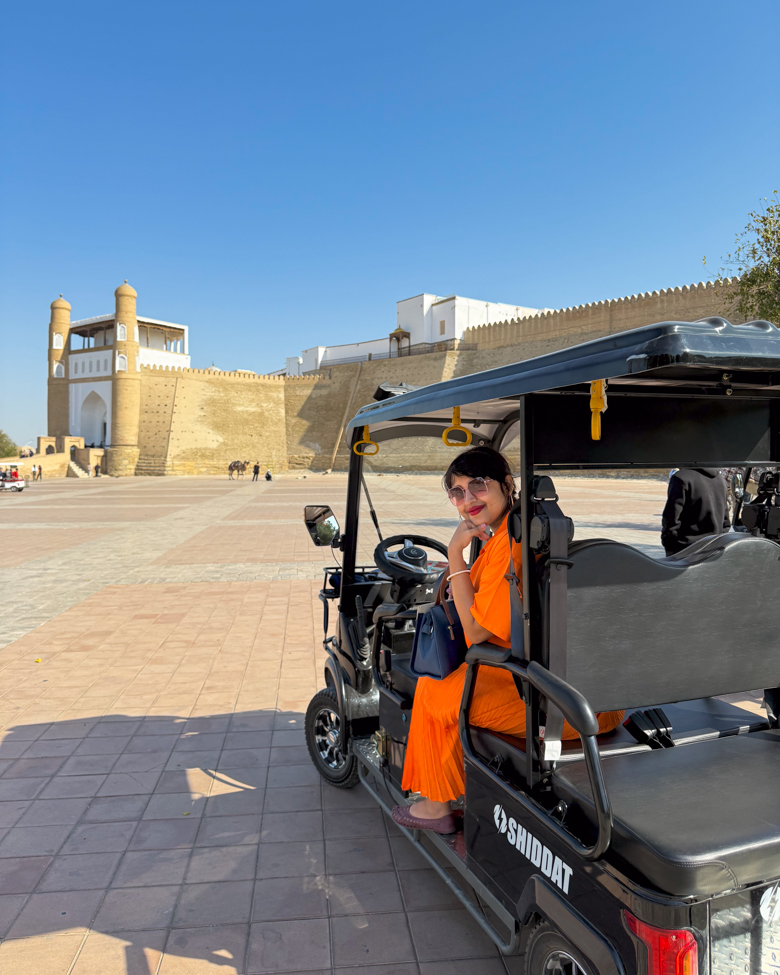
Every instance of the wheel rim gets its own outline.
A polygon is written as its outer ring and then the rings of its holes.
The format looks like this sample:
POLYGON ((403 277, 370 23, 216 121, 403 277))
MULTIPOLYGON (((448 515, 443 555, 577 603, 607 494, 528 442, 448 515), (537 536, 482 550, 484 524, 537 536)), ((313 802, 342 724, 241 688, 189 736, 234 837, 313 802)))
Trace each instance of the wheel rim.
POLYGON ((584 971, 574 958, 566 952, 561 950, 555 950, 547 956, 542 969, 544 975, 585 975, 584 971))
POLYGON ((317 712, 314 721, 314 739, 318 755, 323 764, 333 771, 342 770, 346 764, 346 759, 341 746, 340 720, 336 712, 329 708, 324 707, 317 712))

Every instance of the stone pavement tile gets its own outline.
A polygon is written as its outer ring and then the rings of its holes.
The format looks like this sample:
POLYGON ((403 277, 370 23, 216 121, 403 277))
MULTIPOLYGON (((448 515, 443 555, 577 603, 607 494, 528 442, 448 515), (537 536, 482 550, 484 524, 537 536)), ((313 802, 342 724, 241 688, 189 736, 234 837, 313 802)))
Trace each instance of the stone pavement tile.
POLYGON ((231 846, 249 844, 257 844, 260 839, 261 815, 237 815, 235 816, 212 816, 203 818, 197 841, 197 846, 231 846))
POLYGON ((242 845, 231 847, 211 847, 195 848, 192 852, 185 880, 189 884, 228 880, 253 880, 256 875, 256 866, 258 850, 256 845, 242 845))
POLYGON ((419 961, 424 962, 464 958, 475 958, 497 956, 498 950, 465 909, 443 911, 426 911, 409 914, 409 920, 419 961))
POLYGON ((323 841, 314 842, 297 842, 261 844, 259 849, 257 871, 257 878, 298 877, 325 874, 325 856, 323 841))
POLYGON ((376 809, 376 802, 367 790, 363 788, 343 789, 334 787, 322 781, 322 805, 325 810, 340 810, 344 812, 360 809, 376 809))
POLYGON ((460 902, 456 896, 433 869, 421 869, 419 870, 399 870, 398 875, 407 911, 430 910, 460 908, 460 902))
POLYGON ((89 731, 88 737, 125 736, 130 736, 134 735, 141 724, 141 721, 106 720, 102 720, 89 731))
POLYGON ((415 953, 406 917, 403 913, 384 913, 331 917, 331 929, 334 965, 339 966, 394 962, 416 962, 415 953))
POLYGON ((106 775, 89 775, 77 776, 55 776, 40 794, 40 799, 54 799, 84 797, 90 798, 95 796, 104 782, 106 775))
POLYGON ((168 753, 149 752, 147 753, 124 753, 118 757, 111 771, 115 775, 122 773, 155 773, 159 775, 165 770, 168 759, 168 753))
POLYGON ((214 776, 206 770, 198 768, 187 768, 179 770, 163 772, 155 788, 155 794, 164 793, 168 794, 175 793, 196 793, 208 796, 214 781, 214 776))
POLYGON ((99 791, 99 796, 142 795, 152 793, 159 778, 160 772, 135 772, 133 773, 122 773, 110 774, 99 791))
POLYGON ((170 884, 178 884, 183 881, 190 857, 190 848, 182 849, 156 850, 127 852, 122 859, 119 869, 114 876, 112 882, 112 887, 128 887, 170 884))
POLYGON ((172 752, 165 766, 165 771, 171 771, 184 770, 192 768, 211 769, 216 769, 220 758, 220 752, 216 750, 204 751, 192 752, 188 751, 178 752, 172 752))
POLYGON ((54 858, 50 856, 30 856, 23 857, 0 859, 0 894, 24 894, 32 892, 39 882, 42 876, 54 858))
POLYGON ((274 725, 274 715, 270 714, 244 714, 240 713, 232 716, 229 727, 231 732, 254 731, 269 731, 273 729, 274 725))
POLYGON ((303 730, 275 730, 273 734, 272 744, 275 746, 284 747, 305 745, 305 738, 303 730))
POLYGON ((357 873, 337 875, 328 878, 328 892, 331 915, 344 915, 403 911, 403 906, 396 873, 389 872, 357 873))
POLYGON ((185 732, 183 735, 174 741, 174 747, 176 751, 202 751, 221 750, 225 741, 226 733, 185 732))
POLYGON ((113 875, 120 858, 119 853, 90 853, 59 856, 55 858, 37 889, 38 892, 96 889, 107 887, 113 875))
POLYGON ((429 865, 422 855, 404 835, 398 833, 390 836, 390 845, 395 866, 397 870, 408 870, 425 869, 429 865))
MULTIPOLYGON (((40 740, 59 739, 76 739, 80 741, 87 735, 97 722, 98 718, 83 718, 75 720, 60 720, 49 728, 40 736, 40 740)), ((61 663, 65 655, 60 653, 57 661, 61 663)), ((59 680, 58 684, 63 685, 65 680, 59 680)))
POLYGON ((157 971, 167 936, 167 930, 122 932, 107 934, 100 931, 91 930, 74 966, 71 975, 146 975, 157 971))
POLYGON ((183 731, 186 724, 185 719, 167 718, 146 718, 134 734, 139 735, 157 735, 176 734, 177 736, 183 731))
MULTIPOLYGON (((69 934, 54 938, 27 938, 20 940, 6 940, 0 947, 0 971, 11 973, 17 975, 67 975, 83 940, 83 934, 69 934)), ((90 975, 99 975, 96 971, 90 975)))
POLYGON ((5 937, 13 922, 19 913, 27 898, 27 894, 9 894, 5 895, 0 895, 0 939, 5 937))
POLYGON ((61 850, 61 854, 86 853, 123 852, 127 847, 138 825, 136 821, 113 821, 109 822, 85 823, 76 827, 64 846, 61 850))
MULTIPOLYGON (((506 975, 506 969, 502 960, 498 958, 481 957, 477 959, 453 959, 445 961, 421 963, 419 967, 420 975, 506 975)), ((516 969, 518 975, 525 972, 525 960, 522 956, 514 959, 506 958, 506 964, 516 960, 520 966, 516 969)), ((514 973, 515 969, 510 967, 510 971, 514 973)))
MULTIPOLYGON (((420 970, 416 963, 396 963, 398 964, 380 965, 373 965, 334 969, 332 975, 419 975, 420 970)), ((466 975, 483 975, 481 970, 477 972, 473 970, 466 975)))
POLYGON ((236 791, 211 795, 207 800, 205 808, 205 816, 248 815, 259 814, 263 811, 265 793, 263 789, 251 788, 240 791, 236 791))
POLYGON ((217 766, 218 769, 238 769, 262 767, 268 766, 270 749, 266 748, 248 748, 224 750, 219 758, 217 766))
POLYGON ((75 750, 79 743, 78 739, 52 739, 40 738, 29 746, 24 753, 24 758, 63 757, 70 756, 75 750))
POLYGON ((41 777, 55 775, 67 760, 63 757, 43 758, 29 758, 25 757, 10 764, 3 773, 3 778, 7 780, 12 779, 41 777))
POLYGON ((185 818, 180 819, 152 820, 140 822, 130 845, 130 850, 151 850, 182 849, 189 848, 194 844, 200 822, 199 818, 185 818))
POLYGON ((319 785, 279 788, 270 790, 267 794, 264 809, 265 813, 274 813, 319 810, 322 806, 322 794, 319 785))
POLYGON ((104 895, 104 890, 70 890, 47 893, 34 893, 29 899, 9 931, 8 938, 24 938, 36 935, 54 935, 81 929, 87 930, 95 915, 99 904, 104 895))
POLYGON ((281 766, 271 766, 268 771, 267 788, 281 788, 320 784, 321 776, 309 760, 308 765, 295 765, 287 767, 281 766))
POLYGON ((97 915, 94 926, 99 930, 108 932, 115 931, 149 930, 166 928, 170 925, 180 888, 176 885, 162 886, 115 888, 108 891, 97 915))
POLYGON ((384 812, 376 806, 372 809, 355 809, 346 814, 341 810, 325 810, 323 817, 325 835, 326 839, 338 839, 372 837, 385 837, 387 833, 385 826, 384 812))
POLYGON ((0 857, 35 856, 56 854, 69 835, 73 828, 71 824, 64 825, 21 827, 10 828, 0 843, 0 857))
POLYGON ((26 799, 32 799, 37 796, 49 781, 49 777, 41 777, 37 778, 28 778, 13 780, 9 780, 3 779, 0 783, 0 804, 5 801, 10 801, 26 799))
POLYGON ((173 927, 185 927, 216 924, 241 923, 249 921, 252 900, 253 884, 252 880, 189 884, 184 885, 176 909, 173 922, 173 927))
POLYGON ((118 755, 114 754, 92 754, 90 755, 74 755, 67 759, 60 770, 60 775, 73 775, 106 774, 110 772, 117 761, 118 755))
POLYGON ((197 733, 223 733, 227 732, 231 721, 231 716, 217 717, 206 716, 208 717, 196 717, 188 719, 185 723, 182 729, 182 734, 197 733))
POLYGON ((90 802, 89 798, 67 798, 63 799, 36 799, 25 812, 18 822, 19 826, 57 825, 74 824, 80 819, 90 802))
POLYGON ((127 735, 119 737, 85 738, 78 746, 74 752, 73 757, 100 755, 118 755, 122 753, 130 739, 127 735))
POLYGON ((327 883, 324 876, 297 877, 258 880, 256 884, 252 915, 252 921, 266 921, 299 918, 328 917, 327 883))
POLYGON ((158 735, 154 736, 136 735, 131 738, 126 747, 125 752, 130 753, 157 752, 168 755, 179 740, 178 736, 174 735, 158 735))
POLYGON ((311 764, 311 758, 305 745, 303 746, 280 747, 276 746, 271 748, 270 764, 286 766, 300 764, 311 764))
POLYGON ((227 750, 237 749, 256 748, 270 749, 273 733, 269 731, 248 731, 244 732, 230 732, 225 736, 224 747, 227 750))
POLYGON ((254 923, 251 927, 246 971, 248 975, 260 975, 266 973, 308 972, 312 975, 314 969, 330 971, 330 939, 327 919, 306 919, 301 920, 254 923))
POLYGON ((165 793, 152 795, 143 815, 143 820, 160 819, 171 819, 185 816, 199 817, 203 814, 207 796, 188 793, 165 793))
POLYGON ((271 842, 311 841, 322 839, 323 835, 322 813, 316 810, 314 811, 278 813, 266 813, 263 817, 261 836, 262 842, 271 842))
POLYGON ((389 844, 386 837, 349 840, 351 839, 330 839, 325 841, 327 871, 328 875, 392 870, 394 867, 389 844))
POLYGON ((96 798, 90 804, 85 813, 82 822, 100 822, 127 821, 139 819, 149 800, 149 796, 129 796, 96 798))
POLYGON ((12 740, 11 736, 13 732, 6 733, 5 737, 0 737, 0 757, 4 760, 11 760, 20 758, 30 745, 30 742, 26 740, 12 740))
POLYGON ((211 975, 218 971, 220 975, 241 975, 245 971, 244 960, 249 930, 248 925, 230 924, 203 928, 182 928, 171 931, 158 975, 211 975))

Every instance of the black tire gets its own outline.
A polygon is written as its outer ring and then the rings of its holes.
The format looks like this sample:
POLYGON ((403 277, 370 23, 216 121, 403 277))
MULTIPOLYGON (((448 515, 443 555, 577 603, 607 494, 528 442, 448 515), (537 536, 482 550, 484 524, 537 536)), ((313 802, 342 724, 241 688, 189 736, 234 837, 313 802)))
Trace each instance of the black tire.
POLYGON ((339 788, 353 788, 359 781, 357 758, 353 755, 344 754, 341 747, 341 737, 342 723, 338 710, 336 691, 331 686, 318 692, 312 699, 307 709, 305 723, 305 737, 310 756, 315 766, 323 778, 330 784, 339 788))
POLYGON ((530 937, 525 951, 525 975, 591 975, 591 971, 580 952, 564 938, 548 923, 542 922, 535 928, 530 937))

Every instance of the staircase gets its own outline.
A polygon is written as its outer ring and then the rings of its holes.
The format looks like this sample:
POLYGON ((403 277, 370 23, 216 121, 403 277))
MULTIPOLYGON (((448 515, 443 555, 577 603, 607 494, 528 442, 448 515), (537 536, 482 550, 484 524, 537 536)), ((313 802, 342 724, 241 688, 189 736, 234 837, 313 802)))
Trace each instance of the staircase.
POLYGON ((89 476, 85 470, 74 460, 70 459, 66 473, 66 477, 88 478, 89 476))

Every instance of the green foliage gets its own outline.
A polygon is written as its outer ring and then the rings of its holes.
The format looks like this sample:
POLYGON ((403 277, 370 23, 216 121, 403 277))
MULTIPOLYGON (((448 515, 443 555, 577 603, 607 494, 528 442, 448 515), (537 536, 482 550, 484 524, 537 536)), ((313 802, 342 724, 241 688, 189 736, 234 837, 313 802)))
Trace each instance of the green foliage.
POLYGON ((735 310, 746 320, 761 319, 780 324, 780 198, 776 189, 769 199, 764 198, 761 212, 754 211, 749 213, 749 222, 741 233, 736 235, 734 252, 728 254, 715 280, 724 287, 725 296, 733 302, 735 310), (724 280, 725 271, 738 277, 724 280))
POLYGON ((18 456, 18 447, 4 431, 0 430, 0 458, 8 458, 18 456))

